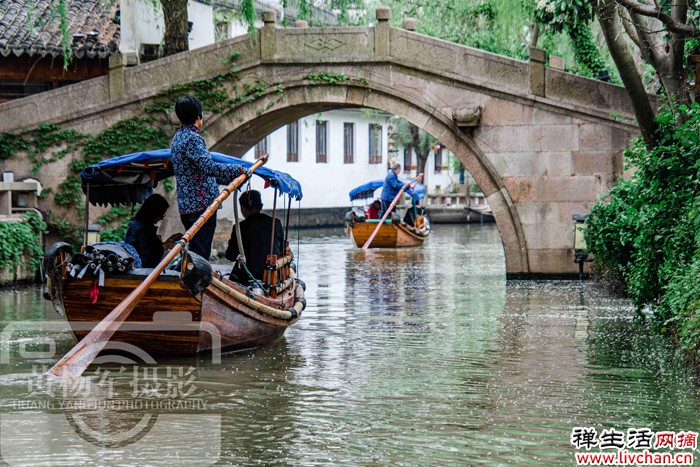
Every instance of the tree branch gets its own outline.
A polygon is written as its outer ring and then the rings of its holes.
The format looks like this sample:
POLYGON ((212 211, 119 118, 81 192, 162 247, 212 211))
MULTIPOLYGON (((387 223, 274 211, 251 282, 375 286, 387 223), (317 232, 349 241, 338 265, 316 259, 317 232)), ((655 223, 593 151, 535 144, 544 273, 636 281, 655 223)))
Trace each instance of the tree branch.
POLYGON ((634 24, 633 23, 628 10, 624 8, 621 8, 620 15, 621 20, 625 30, 632 41, 638 48, 642 49, 642 46, 634 24))
MULTIPOLYGON (((636 14, 630 14, 631 17, 637 31, 642 45, 640 48, 642 55, 654 68, 658 68, 658 64, 662 61, 665 54, 658 45, 659 43, 663 44, 659 37, 659 33, 655 32, 648 28, 645 28, 646 24, 645 23, 646 17, 636 14)), ((656 21, 656 19, 652 17, 651 21, 656 21)))
POLYGON ((644 88, 642 80, 626 44, 621 38, 622 30, 620 26, 616 0, 591 0, 607 43, 609 50, 630 98, 643 139, 649 147, 655 147, 657 143, 655 137, 656 124, 654 120, 655 113, 650 100, 644 88))
MULTIPOLYGON (((656 1, 656 6, 640 3, 636 0, 614 0, 620 5, 624 7, 633 13, 648 17, 657 19, 663 23, 669 31, 677 33, 684 36, 695 37, 700 37, 700 30, 692 26, 688 25, 665 12, 661 6, 656 1)), ((673 8, 675 9, 675 3, 673 8)))

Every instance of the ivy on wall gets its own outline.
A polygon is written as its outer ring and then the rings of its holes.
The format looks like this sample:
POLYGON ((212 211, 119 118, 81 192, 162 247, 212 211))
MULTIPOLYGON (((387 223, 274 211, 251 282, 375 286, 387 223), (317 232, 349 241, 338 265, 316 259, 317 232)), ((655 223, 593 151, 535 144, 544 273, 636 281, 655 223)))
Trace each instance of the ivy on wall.
POLYGON ((30 211, 25 214, 23 220, 19 222, 0 222, 0 270, 11 270, 21 263, 29 272, 37 269, 43 252, 42 247, 41 234, 47 232, 47 226, 41 218, 36 212, 30 211))
POLYGON ((306 79, 310 81, 314 84, 325 83, 330 84, 334 84, 353 81, 364 85, 368 85, 368 80, 364 78, 354 78, 341 74, 337 74, 325 72, 324 73, 314 74, 307 74, 306 79))

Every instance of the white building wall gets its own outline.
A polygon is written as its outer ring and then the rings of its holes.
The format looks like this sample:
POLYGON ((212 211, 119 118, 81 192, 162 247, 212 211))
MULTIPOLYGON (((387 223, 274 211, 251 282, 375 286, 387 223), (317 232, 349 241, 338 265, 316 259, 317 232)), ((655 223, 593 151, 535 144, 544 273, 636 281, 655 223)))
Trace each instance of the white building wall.
MULTIPOLYGON (((138 55, 142 44, 161 44, 164 32, 164 23, 160 3, 155 4, 149 0, 120 0, 121 23, 120 50, 123 54, 134 53, 138 55)), ((195 49, 213 43, 215 39, 214 30, 213 11, 211 6, 197 1, 189 0, 188 5, 188 21, 193 23, 192 31, 189 36, 189 49, 195 49)))
POLYGON ((193 22, 192 30, 189 36, 189 49, 195 49, 211 44, 215 42, 215 27, 213 17, 213 10, 211 6, 195 1, 190 0, 188 3, 188 21, 193 22))
MULTIPOLYGON (((312 115, 299 120, 299 162, 287 162, 287 125, 268 135, 268 145, 270 157, 268 164, 271 168, 288 173, 301 183, 304 195, 302 202, 302 208, 321 208, 350 206, 349 193, 352 189, 369 181, 384 178, 387 172, 387 116, 383 114, 376 116, 357 110, 336 110, 312 115), (382 163, 369 164, 369 124, 382 124, 382 163), (328 121, 328 151, 326 163, 316 163, 316 119, 328 121), (346 123, 354 123, 354 161, 350 164, 344 163, 344 124, 346 123)), ((264 189, 262 180, 254 176, 252 187, 261 191, 265 208, 272 208, 274 191, 270 188, 264 189)), ((233 214, 231 203, 226 203, 220 216, 230 218, 233 214)), ((247 160, 254 160, 254 147, 243 156, 247 160)), ((278 208, 283 201, 281 197, 278 201, 278 208)), ((378 197, 381 190, 377 190, 378 197)))
MULTIPOLYGON (((445 148, 443 148, 442 159, 442 169, 439 173, 435 171, 435 156, 434 151, 430 150, 426 163, 423 183, 426 188, 428 194, 436 193, 439 186, 439 191, 444 193, 448 192, 451 184, 459 182, 459 174, 453 173, 449 163, 451 153, 445 148)), ((416 170, 406 171, 402 166, 402 171, 399 176, 403 178, 413 178, 418 175, 416 170)), ((399 145, 398 150, 397 161, 404 166, 403 154, 405 149, 399 145)), ((417 155, 412 151, 411 160, 411 166, 417 166, 417 155)))

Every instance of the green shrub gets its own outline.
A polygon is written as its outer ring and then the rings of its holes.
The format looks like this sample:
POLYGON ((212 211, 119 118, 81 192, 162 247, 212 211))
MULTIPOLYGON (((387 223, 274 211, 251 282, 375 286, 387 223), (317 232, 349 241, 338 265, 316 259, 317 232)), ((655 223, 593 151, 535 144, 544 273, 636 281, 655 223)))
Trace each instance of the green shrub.
POLYGON ((649 305, 653 310, 652 316, 658 330, 673 332, 683 350, 692 351, 700 345, 700 318, 696 315, 700 304, 700 285, 695 284, 700 267, 700 254, 696 243, 700 238, 696 233, 700 224, 698 192, 698 170, 700 166, 700 107, 694 103, 690 108, 682 107, 683 118, 674 117, 668 110, 658 116, 660 144, 654 148, 647 148, 641 139, 625 154, 627 161, 636 169, 630 181, 619 181, 606 198, 594 206, 586 223, 586 236, 589 252, 594 255, 599 266, 612 269, 622 276, 634 305, 639 309, 649 305))
POLYGON ((43 253, 41 237, 42 233, 46 233, 47 229, 46 224, 36 212, 31 211, 25 214, 23 221, 17 222, 0 222, 0 269, 13 270, 21 260, 27 271, 33 271, 37 269, 43 253))

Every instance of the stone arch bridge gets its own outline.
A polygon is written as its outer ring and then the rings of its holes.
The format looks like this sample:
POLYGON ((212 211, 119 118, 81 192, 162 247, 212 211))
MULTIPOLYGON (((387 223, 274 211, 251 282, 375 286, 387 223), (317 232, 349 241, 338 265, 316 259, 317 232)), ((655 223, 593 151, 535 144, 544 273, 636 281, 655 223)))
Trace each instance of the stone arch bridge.
MULTIPOLYGON (((121 55, 110 57, 110 75, 1 105, 0 131, 31 129, 47 121, 94 134, 125 118, 139 116, 156 94, 177 85, 214 77, 227 71, 227 59, 237 51, 241 79, 260 79, 272 85, 253 103, 243 103, 233 110, 208 118, 206 140, 211 149, 239 156, 273 130, 300 117, 332 109, 358 107, 377 109, 402 116, 434 136, 458 157, 483 190, 494 213, 504 249, 509 278, 577 273, 573 258, 573 214, 587 213, 596 198, 608 191, 623 171, 622 154, 638 131, 631 123, 632 109, 624 88, 546 68, 544 51, 532 48, 529 61, 515 60, 417 34, 411 20, 405 20, 403 29, 389 26, 389 9, 379 8, 376 27, 346 28, 278 28, 271 13, 264 12, 265 25, 256 37, 243 36, 128 69, 121 55), (314 75, 343 75, 345 80, 308 79, 314 75)), ((55 187, 66 172, 40 173, 44 184, 55 187)), ((21 160, 5 162, 21 172, 21 160)))

